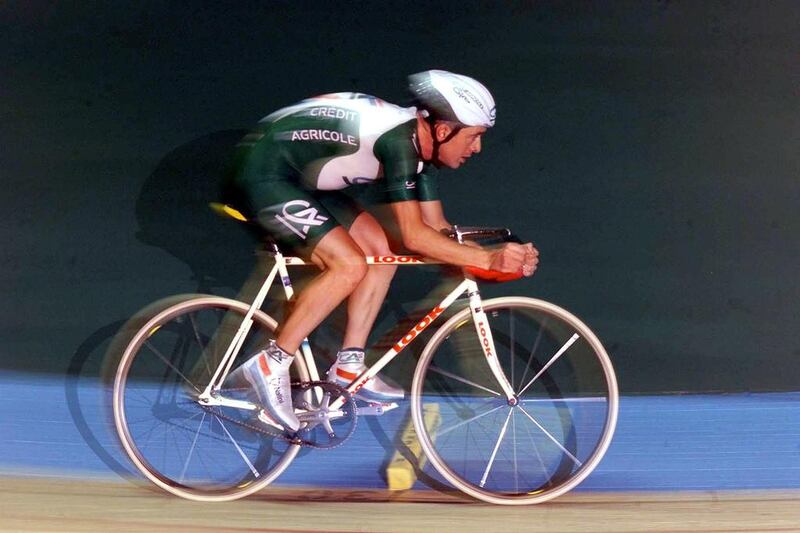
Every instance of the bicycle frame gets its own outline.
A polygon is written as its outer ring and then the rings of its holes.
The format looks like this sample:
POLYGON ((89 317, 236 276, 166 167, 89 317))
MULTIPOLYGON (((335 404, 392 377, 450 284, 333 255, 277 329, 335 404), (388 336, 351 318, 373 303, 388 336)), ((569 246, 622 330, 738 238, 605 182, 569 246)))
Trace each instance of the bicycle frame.
MULTIPOLYGON (((350 394, 355 394, 372 378, 411 343, 463 294, 467 294, 472 317, 481 347, 491 370, 511 406, 518 401, 510 384, 495 356, 495 346, 488 320, 482 308, 482 302, 476 281, 465 274, 464 280, 453 289, 446 297, 404 335, 375 363, 353 381, 346 389, 350 394)), ((197 400, 207 405, 221 405, 251 410, 258 409, 256 405, 246 401, 227 399, 217 394, 233 364, 253 323, 252 316, 261 308, 276 277, 279 277, 288 301, 295 295, 286 267, 312 264, 300 258, 283 256, 279 251, 270 252, 276 263, 271 269, 227 349, 210 382, 197 400)), ((365 258, 368 265, 389 265, 416 266, 442 263, 431 260, 423 260, 420 256, 404 255, 370 256, 365 258)), ((309 377, 315 381, 320 379, 308 338, 302 341, 300 350, 309 371, 309 377)), ((344 399, 340 398, 330 405, 331 410, 339 409, 344 403, 344 399)))

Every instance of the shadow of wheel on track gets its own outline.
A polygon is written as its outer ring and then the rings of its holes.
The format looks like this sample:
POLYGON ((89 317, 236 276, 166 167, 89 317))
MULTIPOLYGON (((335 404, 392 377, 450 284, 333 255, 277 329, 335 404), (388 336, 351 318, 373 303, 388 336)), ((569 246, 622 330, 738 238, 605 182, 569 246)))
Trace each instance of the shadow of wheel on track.
POLYGON ((131 478, 136 475, 134 470, 125 460, 120 461, 113 451, 123 454, 113 429, 113 417, 110 410, 111 400, 111 385, 113 381, 113 373, 110 378, 104 374, 108 371, 106 361, 108 344, 126 321, 116 321, 98 329, 82 342, 75 352, 69 364, 65 385, 65 399, 71 417, 82 438, 99 459, 113 472, 124 478, 131 478), (107 432, 98 431, 98 422, 105 422, 102 426, 107 432))

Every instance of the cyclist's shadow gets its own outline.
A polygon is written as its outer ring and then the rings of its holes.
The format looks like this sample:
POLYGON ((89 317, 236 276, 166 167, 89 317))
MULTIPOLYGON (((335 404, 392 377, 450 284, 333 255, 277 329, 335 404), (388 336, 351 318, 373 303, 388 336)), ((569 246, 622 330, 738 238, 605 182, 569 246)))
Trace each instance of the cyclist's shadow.
MULTIPOLYGON (((135 207, 137 226, 136 238, 140 243, 159 248, 189 267, 195 292, 213 294, 232 290, 236 292, 258 263, 253 251, 258 245, 258 236, 243 229, 240 224, 220 218, 209 207, 209 202, 217 201, 220 195, 219 184, 236 143, 246 134, 246 130, 225 130, 202 136, 176 148, 167 154, 143 183, 135 207)), ((112 471, 126 477, 132 470, 117 444, 110 414, 111 398, 110 394, 116 355, 109 348, 111 341, 123 342, 125 320, 117 320, 95 329, 76 349, 70 361, 65 389, 67 405, 78 431, 97 457, 112 471)))

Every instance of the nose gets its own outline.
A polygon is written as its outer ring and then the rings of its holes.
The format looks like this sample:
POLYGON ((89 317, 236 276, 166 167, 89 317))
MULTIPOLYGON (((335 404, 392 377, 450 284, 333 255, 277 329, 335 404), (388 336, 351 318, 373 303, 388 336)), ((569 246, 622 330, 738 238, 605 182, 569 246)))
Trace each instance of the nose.
POLYGON ((472 153, 480 153, 481 149, 481 138, 477 137, 473 143, 472 149, 472 153))

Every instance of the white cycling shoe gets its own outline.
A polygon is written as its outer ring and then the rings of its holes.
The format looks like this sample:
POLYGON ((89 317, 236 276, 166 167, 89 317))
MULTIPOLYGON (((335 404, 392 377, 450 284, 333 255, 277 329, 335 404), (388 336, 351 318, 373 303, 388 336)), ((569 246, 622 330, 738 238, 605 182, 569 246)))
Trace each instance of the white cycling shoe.
MULTIPOLYGON (((327 380, 342 387, 346 387, 367 369, 365 362, 365 353, 363 349, 353 348, 347 348, 338 352, 336 360, 327 373, 327 380)), ((356 397, 366 400, 393 401, 404 399, 404 390, 390 382, 375 375, 356 393, 356 397)))
POLYGON ((260 404, 267 411, 270 416, 291 433, 295 433, 300 427, 300 423, 293 410, 291 388, 290 367, 294 357, 280 349, 275 342, 271 341, 268 348, 257 353, 230 374, 228 379, 235 382, 242 377, 252 386, 256 393, 260 404))

